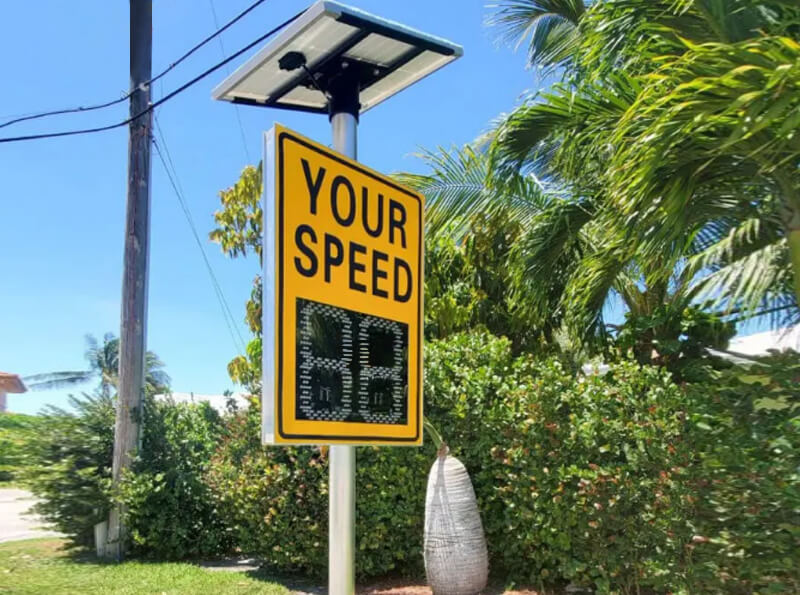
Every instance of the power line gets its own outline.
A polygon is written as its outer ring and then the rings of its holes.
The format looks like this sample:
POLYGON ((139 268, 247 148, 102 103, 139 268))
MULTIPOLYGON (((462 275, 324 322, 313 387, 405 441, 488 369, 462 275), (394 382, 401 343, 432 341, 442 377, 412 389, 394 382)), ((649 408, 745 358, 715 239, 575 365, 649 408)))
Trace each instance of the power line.
POLYGON ((7 143, 86 134, 106 131, 127 125, 184 91, 225 65, 276 33, 301 16, 305 11, 301 11, 225 59, 211 67, 181 86, 164 96, 155 102, 150 104, 148 108, 118 123, 90 128, 22 136, 0 138, 0 143, 7 143))
MULTIPOLYGON (((228 22, 223 27, 219 27, 215 14, 214 18, 216 30, 194 46, 158 74, 141 84, 150 85, 164 76, 213 39, 229 28, 267 0, 258 0, 228 22)), ((120 98, 94 105, 66 108, 32 114, 15 118, 0 124, 0 129, 18 123, 56 115, 92 111, 106 108, 122 102, 130 98, 135 90, 131 90, 120 98)))
POLYGON ((162 130, 156 115, 155 119, 156 130, 161 142, 156 142, 155 137, 153 141, 154 147, 180 205, 202 257, 218 301, 222 310, 224 321, 235 347, 246 353, 246 344, 236 324, 236 320, 232 313, 206 253, 187 203, 184 197, 183 191, 162 130), (161 144, 165 149, 162 155, 161 144), (163 157, 166 153, 167 160, 163 157), (237 345, 237 336, 239 341, 237 345))
MULTIPOLYGON (((237 120, 243 148, 247 162, 248 163, 252 163, 249 151, 247 145, 246 136, 240 113, 239 105, 234 104, 235 114, 237 120)), ((218 19, 213 0, 209 0, 209 2, 215 27, 219 28, 218 19)), ((222 36, 218 36, 217 38, 223 59, 226 58, 226 54, 223 41, 222 36)), ((230 66, 226 69, 230 74, 230 66)))
POLYGON ((203 259, 214 289, 223 312, 223 316, 235 346, 237 337, 234 337, 234 329, 239 340, 238 346, 244 354, 246 350, 245 342, 236 325, 236 321, 227 303, 226 299, 207 256, 183 192, 171 154, 167 145, 166 140, 157 117, 155 119, 157 133, 164 148, 164 155, 161 151, 159 144, 153 139, 157 154, 163 166, 192 232, 194 238, 203 259), (167 161, 163 160, 166 153, 167 161))
POLYGON ((133 92, 129 92, 118 99, 112 100, 104 103, 87 106, 81 106, 73 108, 67 108, 18 117, 0 124, 0 128, 4 128, 20 122, 38 119, 55 115, 91 111, 105 108, 122 102, 130 98, 133 92))

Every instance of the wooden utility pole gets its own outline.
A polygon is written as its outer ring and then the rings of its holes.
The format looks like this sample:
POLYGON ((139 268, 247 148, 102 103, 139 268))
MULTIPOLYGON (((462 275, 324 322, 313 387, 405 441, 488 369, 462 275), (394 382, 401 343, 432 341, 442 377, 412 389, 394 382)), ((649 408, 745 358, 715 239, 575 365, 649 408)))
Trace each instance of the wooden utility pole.
MULTIPOLYGON (((148 111, 129 123, 128 176, 119 362, 119 376, 112 473, 115 486, 128 466, 140 444, 140 428, 144 391, 145 369, 150 209, 150 150, 153 112, 148 111)), ((130 0, 130 117, 141 114, 149 109, 152 47, 152 0, 130 0)), ((124 555, 126 532, 122 520, 122 510, 115 508, 110 512, 108 531, 107 555, 120 560, 124 555)))

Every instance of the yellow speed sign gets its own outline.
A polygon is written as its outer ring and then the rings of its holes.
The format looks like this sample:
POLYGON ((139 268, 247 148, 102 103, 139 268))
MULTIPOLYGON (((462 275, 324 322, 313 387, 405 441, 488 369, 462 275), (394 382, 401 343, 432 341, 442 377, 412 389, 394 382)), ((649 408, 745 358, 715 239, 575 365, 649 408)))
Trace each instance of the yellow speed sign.
POLYGON ((264 200, 264 264, 263 439, 265 443, 421 445, 422 388, 423 197, 385 176, 278 125, 266 134, 264 200))

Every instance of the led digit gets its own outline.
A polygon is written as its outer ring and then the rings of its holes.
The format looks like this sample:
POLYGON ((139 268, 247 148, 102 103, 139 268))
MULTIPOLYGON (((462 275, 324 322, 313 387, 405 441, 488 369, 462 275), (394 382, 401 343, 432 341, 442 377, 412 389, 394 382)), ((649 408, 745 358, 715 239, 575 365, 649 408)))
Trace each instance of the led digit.
POLYGON ((299 356, 298 369, 298 407, 304 419, 339 421, 347 419, 352 411, 352 396, 353 378, 351 368, 353 353, 352 324, 345 311, 335 307, 306 300, 298 300, 298 346, 299 356))
POLYGON ((371 316, 366 316, 360 321, 358 333, 359 357, 359 382, 358 411, 367 423, 397 423, 402 416, 404 385, 402 374, 403 370, 403 355, 404 345, 402 331, 398 323, 382 318, 371 316))

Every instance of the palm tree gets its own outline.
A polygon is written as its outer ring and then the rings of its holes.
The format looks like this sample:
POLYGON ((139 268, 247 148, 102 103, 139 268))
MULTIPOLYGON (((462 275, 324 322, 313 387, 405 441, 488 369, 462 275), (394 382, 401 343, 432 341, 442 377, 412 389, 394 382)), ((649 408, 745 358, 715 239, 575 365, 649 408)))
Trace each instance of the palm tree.
MULTIPOLYGON (((740 0, 627 0, 623 2, 596 2, 572 21, 576 32, 563 82, 516 109, 498 128, 492 148, 494 172, 534 166, 568 189, 574 203, 592 205, 580 226, 570 225, 570 236, 583 235, 593 249, 578 260, 566 288, 567 303, 585 332, 623 272, 640 271, 636 284, 668 285, 677 267, 682 269, 683 287, 691 288, 698 298, 713 298, 715 305, 751 313, 781 310, 797 316, 800 297, 800 146, 793 133, 800 121, 799 10, 797 4, 776 0, 758 5, 740 0)), ((531 240, 552 239, 534 252, 539 258, 558 250, 560 233, 549 233, 546 219, 539 219, 543 226, 531 240)), ((530 284, 536 284, 554 271, 541 264, 528 271, 530 284)), ((538 16, 538 2, 501 2, 505 10, 529 5, 530 20, 538 16)), ((553 62, 539 50, 528 54, 546 66, 553 62)), ((532 47, 545 43, 532 35, 532 47)))
MULTIPOLYGON (((68 387, 86 383, 95 379, 99 381, 98 392, 105 397, 110 397, 118 385, 119 351, 119 339, 111 333, 106 333, 101 344, 91 335, 86 335, 87 348, 84 355, 90 367, 86 370, 43 373, 23 378, 30 390, 50 390, 68 387)), ((146 372, 145 389, 149 395, 169 391, 170 376, 163 370, 165 365, 155 353, 148 351, 146 355, 145 368, 146 372)))
POLYGON ((532 66, 563 67, 563 81, 514 110, 496 129, 488 154, 484 145, 422 155, 433 171, 427 176, 399 176, 428 196, 428 235, 445 232, 461 239, 472 215, 509 208, 527 230, 519 243, 514 291, 527 297, 519 301, 551 332, 564 324, 581 342, 604 335, 602 312, 610 297, 617 295, 631 312, 648 315, 665 302, 682 311, 690 303, 745 317, 767 312, 800 319, 798 288, 800 253, 800 216, 795 204, 800 146, 793 132, 800 119, 797 48, 800 10, 794 2, 774 0, 755 8, 743 0, 631 0, 608 2, 509 0, 500 3, 493 21, 522 41, 530 38, 529 56, 532 66), (759 123, 747 129, 748 111, 759 123))
MULTIPOLYGON (((793 138, 800 121, 800 45, 790 36, 756 33, 737 42, 710 42, 666 56, 656 74, 638 78, 643 83, 636 101, 619 121, 612 141, 616 147, 611 159, 608 179, 610 199, 624 218, 633 215, 639 231, 656 223, 680 222, 687 211, 712 210, 728 199, 741 197, 727 213, 741 222, 752 216, 753 198, 763 209, 762 225, 779 224, 772 244, 761 255, 762 262, 769 256, 770 269, 789 272, 793 275, 796 303, 800 302, 800 144, 793 138), (759 186, 757 195, 746 190, 755 180, 759 186)), ((675 235, 668 225, 661 232, 642 239, 651 254, 675 235)), ((741 297, 755 305, 762 300, 761 292, 750 291, 741 297)), ((745 262, 736 267, 743 282, 753 282, 740 275, 748 271, 745 262)))
MULTIPOLYGON (((436 274, 447 254, 440 248, 454 242, 467 246, 474 237, 474 225, 482 220, 492 222, 509 221, 505 228, 530 229, 540 215, 557 210, 564 199, 556 189, 551 189, 534 175, 517 169, 511 169, 503 177, 492 174, 490 157, 484 148, 469 146, 447 150, 428 151, 420 155, 431 170, 428 174, 395 174, 399 181, 414 188, 426 196, 426 230, 427 254, 439 262, 427 264, 426 290, 431 298, 426 305, 426 315, 440 311, 438 297, 449 295, 446 287, 430 287, 431 283, 451 280, 439 280, 436 274)), ((510 315, 518 311, 520 317, 515 323, 537 326, 531 336, 538 334, 550 340, 562 321, 552 305, 564 290, 561 276, 555 274, 530 291, 519 283, 515 286, 504 287, 510 315)), ((526 252, 515 246, 520 240, 513 240, 509 264, 511 269, 516 262, 524 264, 522 255, 526 252)), ((461 270, 447 277, 455 277, 460 284, 472 282, 480 288, 482 279, 464 279, 461 270)), ((426 319, 431 329, 448 326, 426 319)), ((521 279, 524 277, 511 270, 504 277, 521 279)), ((522 231, 523 242, 530 237, 530 232, 522 231)), ((452 308, 444 308, 444 314, 459 314, 451 312, 452 308)), ((470 315, 463 322, 476 322, 470 315)))
MULTIPOLYGON (((585 342, 590 339, 603 339, 606 329, 602 315, 604 305, 615 295, 621 299, 629 312, 642 316, 652 315, 656 308, 667 302, 680 312, 690 303, 696 292, 689 282, 690 270, 683 265, 680 275, 671 275, 677 263, 663 259, 646 266, 631 258, 603 269, 611 282, 593 297, 592 307, 574 308, 570 305, 575 296, 575 289, 587 274, 588 264, 599 258, 609 258, 597 248, 614 246, 611 223, 599 217, 600 206, 595 198, 575 198, 554 183, 540 180, 533 174, 515 168, 500 176, 492 170, 491 158, 485 151, 469 146, 462 149, 424 153, 422 157, 432 171, 425 175, 398 174, 397 179, 426 195, 427 208, 426 217, 428 242, 435 253, 440 236, 454 237, 459 243, 465 241, 471 224, 479 214, 493 217, 501 213, 517 221, 524 230, 514 246, 510 260, 513 283, 505 289, 520 320, 535 325, 535 332, 551 344, 565 324, 582 329, 575 337, 585 342)), ((621 243, 624 234, 615 232, 621 243)))

